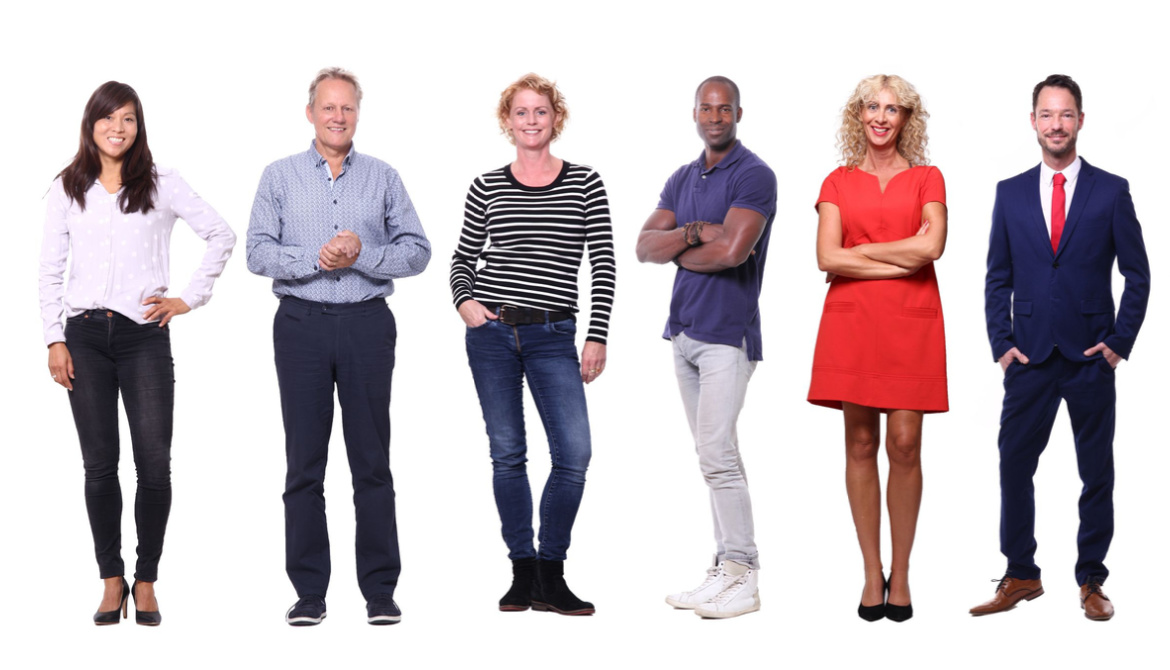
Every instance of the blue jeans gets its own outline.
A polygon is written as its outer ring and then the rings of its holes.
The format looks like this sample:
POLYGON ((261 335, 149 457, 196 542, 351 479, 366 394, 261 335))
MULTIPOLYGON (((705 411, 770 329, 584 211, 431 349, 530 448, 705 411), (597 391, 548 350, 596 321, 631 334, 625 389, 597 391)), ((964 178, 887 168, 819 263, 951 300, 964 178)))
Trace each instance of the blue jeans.
POLYGON ((135 579, 155 582, 171 505, 170 454, 173 424, 174 374, 168 327, 161 327, 156 323, 141 325, 120 314, 105 310, 91 310, 66 320, 65 337, 75 370, 74 389, 69 396, 85 466, 85 498, 101 578, 124 575, 121 547, 122 496, 118 477, 119 441, 118 398, 120 393, 127 415, 137 476, 135 515, 138 539, 135 579))
POLYGON ((485 421, 493 467, 493 487, 504 539, 511 559, 538 557, 544 560, 565 560, 573 525, 583 493, 586 472, 591 456, 591 443, 585 395, 575 343, 576 325, 572 320, 512 326, 490 320, 480 327, 466 330, 467 353, 485 421), (551 449, 551 469, 540 503, 539 555, 534 548, 532 497, 526 471, 527 451, 522 392, 526 376, 551 449))

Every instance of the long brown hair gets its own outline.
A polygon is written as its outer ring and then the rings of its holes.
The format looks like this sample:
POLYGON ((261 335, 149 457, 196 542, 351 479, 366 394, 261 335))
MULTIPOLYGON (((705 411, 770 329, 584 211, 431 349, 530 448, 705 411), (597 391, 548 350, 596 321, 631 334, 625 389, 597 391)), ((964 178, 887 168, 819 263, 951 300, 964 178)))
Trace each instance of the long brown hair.
POLYGON ((95 123, 128 103, 134 103, 137 122, 137 136, 122 160, 121 173, 122 191, 118 199, 119 208, 126 214, 137 212, 146 213, 153 209, 157 191, 157 174, 147 142, 147 131, 140 99, 132 86, 114 81, 108 81, 97 88, 91 96, 86 106, 81 123, 79 149, 71 163, 58 175, 62 180, 65 192, 71 201, 76 201, 84 211, 86 193, 101 173, 101 163, 99 150, 93 139, 95 123))

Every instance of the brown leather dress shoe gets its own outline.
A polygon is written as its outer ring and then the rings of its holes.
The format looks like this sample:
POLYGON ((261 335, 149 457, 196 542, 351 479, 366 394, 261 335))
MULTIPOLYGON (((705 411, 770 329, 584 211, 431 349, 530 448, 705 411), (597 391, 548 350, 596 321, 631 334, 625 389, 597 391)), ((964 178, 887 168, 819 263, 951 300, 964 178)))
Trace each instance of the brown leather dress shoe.
POLYGON ((1091 580, 1080 587, 1080 597, 1083 610, 1084 609, 1086 618, 1097 621, 1105 621, 1111 619, 1114 614, 1114 608, 1109 598, 1101 591, 1101 583, 1091 580))
POLYGON ((1020 600, 1032 600, 1044 594, 1043 588, 1040 579, 1030 580, 1018 579, 1005 575, 999 582, 995 595, 992 599, 969 610, 972 615, 979 616, 1007 611, 1015 607, 1020 600))

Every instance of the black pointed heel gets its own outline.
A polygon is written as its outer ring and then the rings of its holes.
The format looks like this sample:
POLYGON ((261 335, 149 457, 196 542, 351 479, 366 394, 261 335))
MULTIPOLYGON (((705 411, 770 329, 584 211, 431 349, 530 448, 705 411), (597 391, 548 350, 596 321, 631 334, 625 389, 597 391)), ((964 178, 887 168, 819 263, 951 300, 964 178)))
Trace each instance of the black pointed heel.
POLYGON ((883 603, 878 605, 866 606, 859 604, 857 612, 859 617, 868 622, 874 622, 879 620, 888 616, 885 600, 885 595, 888 591, 888 579, 884 581, 883 592, 883 603))
POLYGON ((136 588, 139 580, 136 580, 131 591, 134 598, 136 610, 136 622, 138 625, 151 626, 157 626, 161 624, 161 615, 159 611, 142 611, 137 608, 136 588))
POLYGON ((897 622, 903 622, 913 617, 913 608, 911 603, 904 606, 891 604, 886 604, 886 617, 892 621, 897 622))
POLYGON ((120 606, 114 610, 106 611, 98 611, 94 614, 93 618, 94 624, 100 626, 120 624, 120 619, 128 617, 128 599, 130 596, 130 588, 123 576, 122 581, 122 592, 120 606), (120 618, 119 613, 122 615, 120 618))
MULTIPOLYGON (((892 621, 897 622, 903 622, 913 617, 913 607, 909 602, 906 606, 892 604, 887 602, 886 609, 886 617, 892 621)), ((887 590, 888 588, 888 580, 887 582, 887 590)))

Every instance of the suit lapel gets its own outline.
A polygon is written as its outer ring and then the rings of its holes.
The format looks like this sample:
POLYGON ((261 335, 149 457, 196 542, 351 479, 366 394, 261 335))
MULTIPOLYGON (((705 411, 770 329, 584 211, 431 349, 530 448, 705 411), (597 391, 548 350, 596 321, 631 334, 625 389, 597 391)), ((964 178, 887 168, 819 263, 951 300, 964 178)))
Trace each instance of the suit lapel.
POLYGON ((1051 239, 1047 224, 1044 218, 1042 205, 1040 199, 1040 177, 1041 173, 1040 166, 1038 165, 1026 173, 1023 181, 1025 208, 1027 215, 1027 225, 1030 231, 1029 236, 1052 256, 1051 239))
POLYGON ((1082 158, 1082 163, 1072 201, 1056 255, 1057 257, 1063 253, 1069 242, 1090 197, 1095 181, 1094 169, 1082 158))

